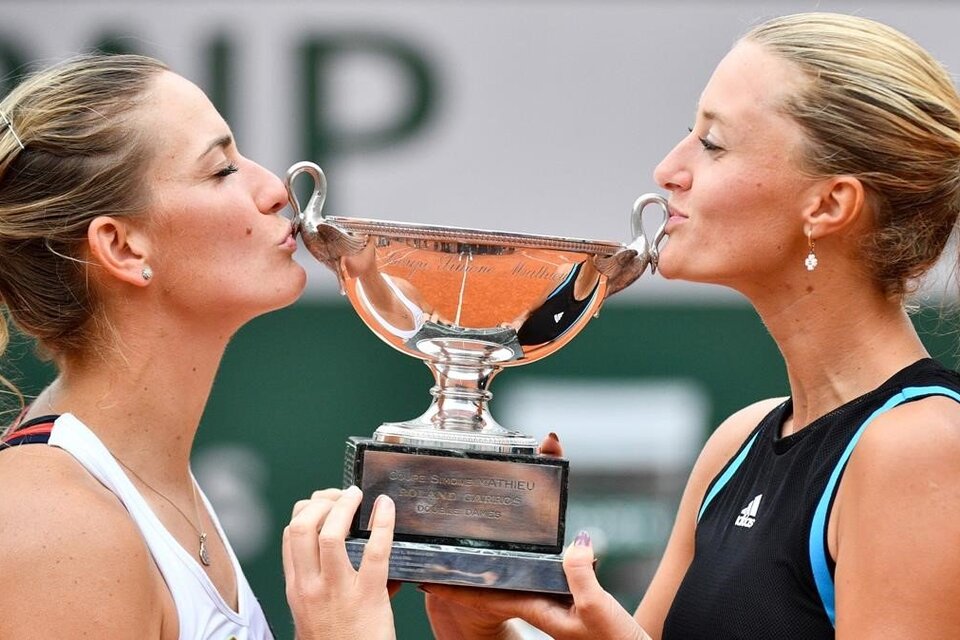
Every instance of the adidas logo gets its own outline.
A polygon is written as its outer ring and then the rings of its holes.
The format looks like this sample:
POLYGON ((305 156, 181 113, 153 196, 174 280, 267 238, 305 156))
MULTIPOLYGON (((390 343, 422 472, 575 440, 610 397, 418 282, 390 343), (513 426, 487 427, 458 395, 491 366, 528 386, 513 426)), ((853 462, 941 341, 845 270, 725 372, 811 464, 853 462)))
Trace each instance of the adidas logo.
POLYGON ((735 525, 741 527, 750 528, 754 525, 759 506, 762 498, 762 494, 755 497, 740 513, 735 522, 735 525))

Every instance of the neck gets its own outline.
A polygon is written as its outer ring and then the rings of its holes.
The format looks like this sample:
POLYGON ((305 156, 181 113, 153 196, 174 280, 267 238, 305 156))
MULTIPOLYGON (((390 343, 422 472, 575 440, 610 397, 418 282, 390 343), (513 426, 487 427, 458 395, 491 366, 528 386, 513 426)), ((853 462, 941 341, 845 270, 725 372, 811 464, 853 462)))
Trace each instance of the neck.
POLYGON ((791 291, 803 291, 801 295, 757 295, 752 301, 785 358, 793 405, 793 417, 784 429, 785 433, 796 431, 841 405, 877 387, 902 368, 928 355, 901 303, 884 297, 868 281, 841 281, 832 274, 817 274, 791 291))
POLYGON ((136 332, 117 332, 116 347, 103 349, 96 357, 65 359, 61 364, 60 377, 38 397, 31 410, 32 415, 69 412, 75 415, 92 429, 111 452, 145 481, 161 491, 166 487, 184 492, 191 487, 189 472, 189 458, 195 435, 229 336, 154 327, 136 332))

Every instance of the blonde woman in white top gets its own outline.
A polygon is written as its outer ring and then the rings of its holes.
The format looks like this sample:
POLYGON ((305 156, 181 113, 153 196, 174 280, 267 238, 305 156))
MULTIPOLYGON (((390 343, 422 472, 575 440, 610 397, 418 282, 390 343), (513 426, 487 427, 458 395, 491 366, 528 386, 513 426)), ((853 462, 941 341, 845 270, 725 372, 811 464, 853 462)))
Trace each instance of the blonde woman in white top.
MULTIPOLYGON (((92 55, 72 59, 28 78, 0 101, 0 294, 9 316, 56 363, 58 374, 5 433, 0 460, 0 638, 216 638, 269 639, 270 631, 211 508, 196 484, 189 466, 192 443, 228 340, 250 318, 294 302, 304 288, 305 272, 292 258, 296 245, 290 222, 279 214, 288 201, 282 181, 239 153, 228 125, 199 88, 154 60, 137 56, 92 55), (49 444, 28 444, 41 435, 49 444)), ((367 625, 360 602, 355 599, 357 573, 320 547, 343 521, 320 495, 299 505, 285 545, 288 592, 300 638, 341 637, 367 625), (326 590, 330 612, 348 612, 342 624, 329 615, 319 619, 300 602, 318 590, 326 590)), ((373 553, 389 548, 391 510, 381 505, 373 553)), ((385 573, 385 553, 358 575, 385 573)), ((362 591, 364 598, 386 598, 386 588, 362 591)), ((356 490, 344 494, 340 504, 348 506, 356 490)), ((2 326, 0 348, 8 341, 2 326)))

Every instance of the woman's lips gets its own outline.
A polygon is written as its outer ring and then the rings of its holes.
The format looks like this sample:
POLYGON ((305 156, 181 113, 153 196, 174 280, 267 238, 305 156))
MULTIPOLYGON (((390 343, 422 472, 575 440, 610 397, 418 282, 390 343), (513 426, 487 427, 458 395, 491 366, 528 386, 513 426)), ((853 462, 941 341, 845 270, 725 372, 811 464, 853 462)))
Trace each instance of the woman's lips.
POLYGON ((295 251, 297 247, 297 242, 291 226, 288 230, 287 235, 280 241, 279 246, 284 249, 292 251, 295 251))
POLYGON ((669 234, 671 230, 675 228, 688 219, 687 215, 672 207, 668 207, 669 217, 664 231, 669 234))

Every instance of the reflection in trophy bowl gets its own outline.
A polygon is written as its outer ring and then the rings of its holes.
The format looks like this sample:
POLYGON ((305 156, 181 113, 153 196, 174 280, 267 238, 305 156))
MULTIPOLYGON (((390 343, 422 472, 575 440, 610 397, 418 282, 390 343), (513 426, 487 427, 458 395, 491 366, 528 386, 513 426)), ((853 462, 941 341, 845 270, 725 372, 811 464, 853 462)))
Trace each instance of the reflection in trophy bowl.
POLYGON ((634 240, 631 245, 549 236, 328 216, 321 213, 327 183, 318 166, 300 162, 289 169, 287 183, 296 217, 295 224, 308 250, 336 273, 342 290, 366 325, 390 346, 426 362, 435 376, 434 400, 427 412, 415 420, 382 425, 373 437, 383 442, 517 453, 535 453, 536 440, 497 425, 487 410, 490 381, 502 368, 530 363, 552 354, 573 339, 599 311, 607 295, 631 283, 649 266, 656 268, 657 246, 664 235, 662 224, 651 243, 645 239, 641 216, 646 203, 660 204, 666 222, 666 202, 658 195, 643 196, 634 207, 634 240), (312 197, 302 210, 291 186, 300 173, 310 174, 315 181, 312 197))

